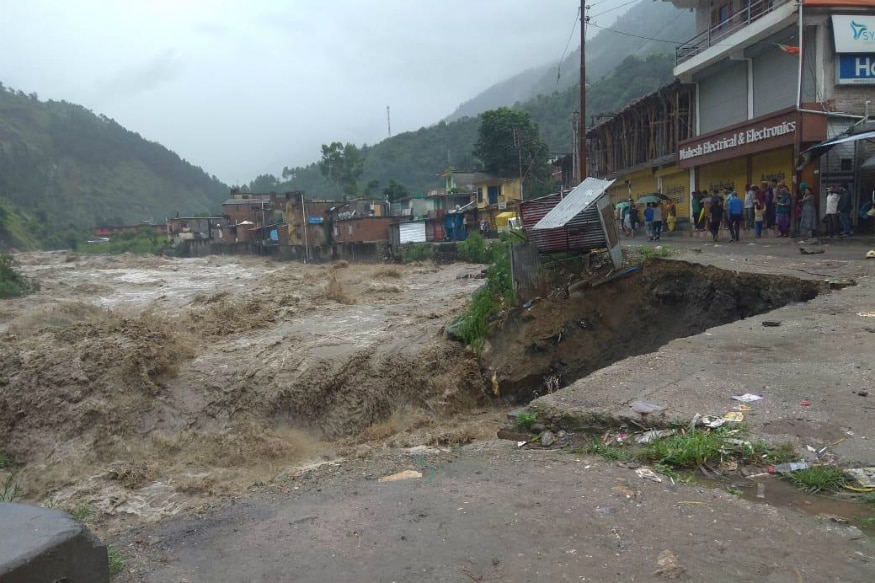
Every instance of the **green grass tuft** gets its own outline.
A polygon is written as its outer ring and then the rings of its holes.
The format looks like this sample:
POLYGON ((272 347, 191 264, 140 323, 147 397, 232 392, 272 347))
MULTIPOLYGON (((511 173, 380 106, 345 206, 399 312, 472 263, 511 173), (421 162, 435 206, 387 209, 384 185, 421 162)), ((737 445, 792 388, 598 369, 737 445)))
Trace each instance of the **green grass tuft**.
POLYGON ((14 502, 21 498, 25 491, 15 481, 17 472, 12 470, 0 484, 0 502, 14 502))
POLYGON ((639 250, 639 254, 643 260, 654 258, 665 258, 670 257, 675 254, 675 251, 668 247, 663 246, 659 248, 642 246, 639 250))
POLYGON ((681 434, 677 434, 664 439, 654 441, 642 449, 641 456, 646 460, 677 468, 697 468, 709 462, 722 460, 725 453, 724 433, 720 431, 700 431, 696 430, 681 434))
POLYGON ((828 492, 835 492, 841 490, 847 482, 847 478, 842 469, 834 466, 815 466, 811 468, 794 472, 787 475, 787 479, 791 480, 797 487, 809 493, 828 492))
POLYGON ((107 553, 110 575, 113 576, 121 572, 125 566, 125 558, 123 553, 113 545, 107 545, 107 553))
POLYGON ((536 421, 538 416, 537 413, 523 411, 516 414, 515 421, 518 428, 526 431, 530 431, 532 426, 536 421))

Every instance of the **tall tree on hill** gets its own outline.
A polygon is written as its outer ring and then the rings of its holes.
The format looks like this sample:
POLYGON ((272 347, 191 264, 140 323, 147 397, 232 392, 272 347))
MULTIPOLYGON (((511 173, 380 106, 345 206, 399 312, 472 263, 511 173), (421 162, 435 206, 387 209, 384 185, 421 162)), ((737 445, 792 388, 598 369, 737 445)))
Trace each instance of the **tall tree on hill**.
POLYGON ((391 178, 385 189, 384 187, 383 193, 388 199, 392 203, 410 196, 409 190, 402 184, 391 178))
POLYGON ((322 145, 322 156, 319 166, 323 175, 340 186, 345 195, 355 195, 358 191, 358 181, 361 177, 363 172, 364 158, 361 151, 353 144, 349 143, 333 142, 329 145, 322 145))
POLYGON ((528 113, 503 107, 482 113, 478 134, 478 139, 474 146, 473 153, 483 164, 487 172, 503 177, 523 177, 529 192, 535 184, 546 184, 550 179, 550 170, 548 165, 549 147, 540 137, 538 125, 533 123, 528 113))

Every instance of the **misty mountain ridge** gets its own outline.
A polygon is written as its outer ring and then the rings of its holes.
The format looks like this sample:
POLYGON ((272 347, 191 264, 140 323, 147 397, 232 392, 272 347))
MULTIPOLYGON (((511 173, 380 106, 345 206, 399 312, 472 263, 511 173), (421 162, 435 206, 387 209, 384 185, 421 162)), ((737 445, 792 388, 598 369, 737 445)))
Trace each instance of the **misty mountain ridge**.
POLYGON ((81 106, 61 101, 40 101, 36 95, 5 88, 0 83, 0 245, 29 246, 34 239, 43 247, 59 247, 95 226, 138 223, 151 220, 162 223, 171 214, 218 213, 229 190, 225 184, 158 143, 149 141, 105 116, 96 114, 81 106))
MULTIPOLYGON (((615 30, 643 37, 675 41, 679 44, 695 36, 694 14, 687 10, 679 10, 670 3, 665 2, 641 0, 622 15, 607 29, 601 30, 592 38, 587 41, 587 77, 590 84, 607 76, 629 55, 644 57, 651 54, 674 54, 674 47, 670 43, 646 40, 611 32, 615 30)), ((471 99, 461 104, 445 121, 453 121, 466 117, 474 117, 485 111, 503 106, 512 106, 543 94, 548 95, 578 85, 580 76, 580 44, 559 63, 547 64, 527 70, 493 85, 471 99)), ((596 26, 599 20, 596 16, 592 21, 596 26)), ((596 6, 592 11, 597 14, 599 10, 596 6)))

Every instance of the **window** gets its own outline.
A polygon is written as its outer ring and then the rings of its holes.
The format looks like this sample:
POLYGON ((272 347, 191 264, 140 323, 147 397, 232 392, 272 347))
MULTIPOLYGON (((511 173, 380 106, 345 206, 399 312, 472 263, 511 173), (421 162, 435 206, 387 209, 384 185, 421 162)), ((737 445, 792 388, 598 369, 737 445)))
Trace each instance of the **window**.
POLYGON ((479 203, 483 203, 483 191, 482 187, 478 187, 477 190, 477 202, 479 203))

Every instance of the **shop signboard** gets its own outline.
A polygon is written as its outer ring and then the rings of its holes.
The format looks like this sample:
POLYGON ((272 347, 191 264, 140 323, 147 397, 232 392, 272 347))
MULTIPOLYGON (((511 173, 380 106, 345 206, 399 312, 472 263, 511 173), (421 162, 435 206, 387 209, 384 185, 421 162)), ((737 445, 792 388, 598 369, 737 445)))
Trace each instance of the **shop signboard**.
POLYGON ((832 19, 835 44, 835 52, 839 54, 870 53, 875 53, 875 15, 871 14, 866 15, 857 14, 855 15, 833 15, 832 19))
POLYGON ((795 111, 785 111, 785 112, 734 125, 727 129, 686 140, 679 145, 678 164, 681 168, 689 168, 793 144, 795 139, 797 128, 797 115, 795 111))
POLYGON ((837 84, 842 85, 875 85, 875 52, 868 54, 838 54, 839 64, 837 68, 838 74, 837 84))

